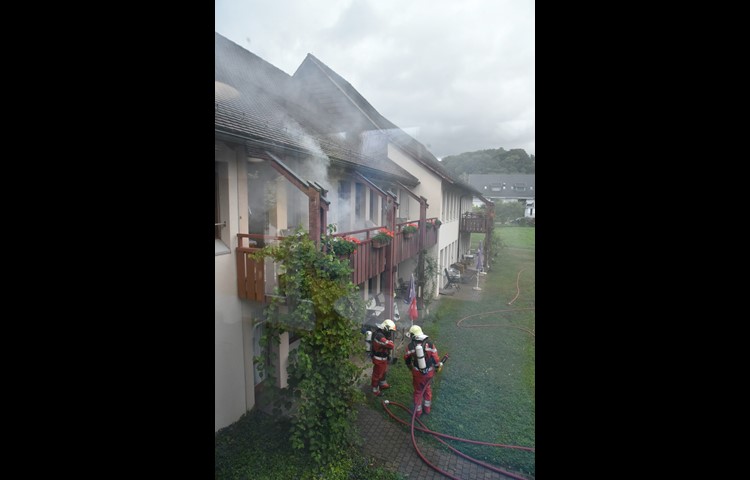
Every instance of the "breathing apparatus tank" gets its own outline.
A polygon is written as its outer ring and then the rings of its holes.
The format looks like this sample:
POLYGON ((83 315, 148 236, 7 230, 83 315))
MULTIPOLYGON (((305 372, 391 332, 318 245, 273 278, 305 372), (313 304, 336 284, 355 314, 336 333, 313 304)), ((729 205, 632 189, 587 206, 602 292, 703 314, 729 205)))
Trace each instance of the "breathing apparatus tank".
POLYGON ((367 330, 365 334, 365 350, 366 352, 370 352, 372 348, 372 343, 371 345, 372 339, 372 332, 371 330, 367 330))
POLYGON ((421 342, 415 345, 415 350, 417 361, 417 365, 420 370, 424 370, 426 367, 426 362, 424 354, 424 350, 421 342))

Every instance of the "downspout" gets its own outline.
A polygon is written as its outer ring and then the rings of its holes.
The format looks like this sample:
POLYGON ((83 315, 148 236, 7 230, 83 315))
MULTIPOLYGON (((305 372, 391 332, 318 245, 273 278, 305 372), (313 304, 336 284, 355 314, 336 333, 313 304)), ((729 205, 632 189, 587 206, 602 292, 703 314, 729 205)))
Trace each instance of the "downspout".
MULTIPOLYGON (((454 263, 457 263, 460 259, 459 255, 461 254, 462 250, 461 246, 462 232, 463 220, 462 199, 470 195, 465 194, 459 196, 459 229, 458 246, 456 254, 457 255, 456 259, 454 263)), ((470 233, 469 236, 470 239, 470 233)))
MULTIPOLYGON (((391 241, 386 247, 386 263, 385 270, 387 273, 384 286, 386 301, 386 318, 393 318, 394 292, 394 283, 393 279, 395 271, 395 241, 391 241)), ((396 209, 398 205, 395 195, 388 191, 387 204, 387 215, 386 222, 388 230, 395 231, 395 221, 396 209)))
POLYGON ((418 284, 417 301, 417 308, 421 311, 424 307, 423 298, 423 294, 425 283, 424 273, 425 261, 425 250, 424 246, 426 241, 426 212, 428 207, 426 198, 421 196, 420 205, 419 235, 418 242, 418 248, 419 252, 418 257, 418 264, 417 269, 418 273, 417 286, 418 284))

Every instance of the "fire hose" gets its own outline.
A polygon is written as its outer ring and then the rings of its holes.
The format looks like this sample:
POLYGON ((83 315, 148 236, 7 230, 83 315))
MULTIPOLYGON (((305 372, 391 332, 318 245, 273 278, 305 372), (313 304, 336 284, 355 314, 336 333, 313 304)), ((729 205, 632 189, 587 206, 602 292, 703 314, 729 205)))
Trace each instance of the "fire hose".
MULTIPOLYGON (((416 441, 415 430, 430 434, 440 442, 461 457, 485 468, 518 480, 527 480, 526 478, 519 475, 489 464, 463 453, 444 441, 441 437, 462 442, 488 446, 491 446, 535 452, 535 448, 529 447, 484 442, 457 437, 452 436, 433 431, 427 428, 423 422, 416 418, 416 409, 413 411, 402 404, 394 401, 384 400, 382 404, 385 410, 391 418, 405 425, 409 425, 407 422, 398 417, 390 411, 389 405, 394 405, 411 414, 410 432, 413 445, 418 455, 430 468, 447 477, 456 480, 461 480, 431 463, 423 454, 419 448, 416 441), (421 427, 416 426, 414 422, 419 422, 421 427)), ((422 393, 433 380, 433 376, 422 386, 422 393)), ((449 356, 446 354, 441 361, 444 365, 449 356)), ((436 371, 441 372, 442 367, 436 371)))

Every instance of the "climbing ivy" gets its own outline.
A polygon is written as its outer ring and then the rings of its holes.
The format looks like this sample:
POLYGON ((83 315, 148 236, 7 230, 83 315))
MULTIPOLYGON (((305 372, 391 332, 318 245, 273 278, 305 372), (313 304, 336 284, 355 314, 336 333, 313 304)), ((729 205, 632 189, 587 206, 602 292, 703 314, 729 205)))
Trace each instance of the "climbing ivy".
MULTIPOLYGON (((294 235, 284 238, 278 245, 265 247, 253 256, 259 260, 268 257, 283 266, 283 281, 266 309, 266 335, 261 339, 267 347, 271 342, 279 343, 279 333, 291 331, 300 338, 300 346, 290 353, 288 368, 288 388, 281 390, 275 387, 275 379, 269 378, 270 387, 274 392, 274 402, 284 402, 287 408, 292 407, 291 440, 293 448, 306 451, 319 466, 334 462, 346 448, 354 445, 356 439, 354 427, 356 416, 355 403, 364 397, 357 384, 363 370, 351 361, 361 346, 360 324, 365 315, 365 304, 351 278, 352 271, 348 259, 339 259, 331 253, 327 253, 302 230, 298 228, 294 235)), ((256 358, 266 372, 270 372, 268 359, 256 358)), ((325 236, 321 240, 322 246, 330 239, 325 236)))

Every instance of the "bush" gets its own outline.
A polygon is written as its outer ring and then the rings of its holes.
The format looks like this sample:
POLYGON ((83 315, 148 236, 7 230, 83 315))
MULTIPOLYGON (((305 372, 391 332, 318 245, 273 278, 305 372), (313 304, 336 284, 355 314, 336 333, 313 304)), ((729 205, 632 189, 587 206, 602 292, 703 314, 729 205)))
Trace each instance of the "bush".
POLYGON ((533 217, 519 217, 510 222, 520 226, 529 226, 534 227, 535 225, 535 218, 533 217))

